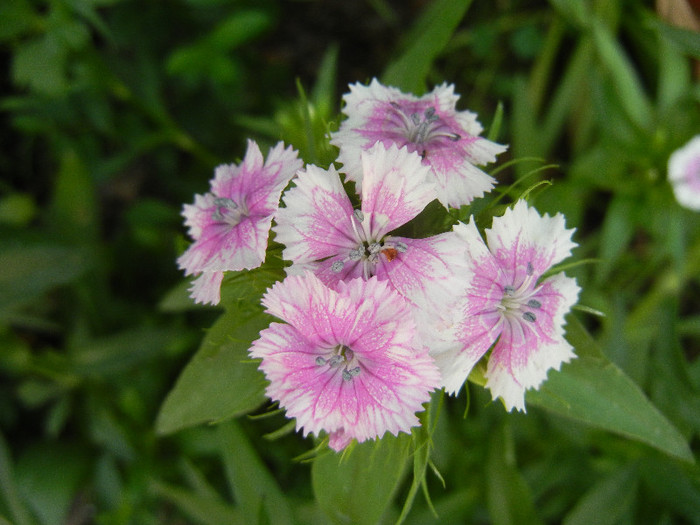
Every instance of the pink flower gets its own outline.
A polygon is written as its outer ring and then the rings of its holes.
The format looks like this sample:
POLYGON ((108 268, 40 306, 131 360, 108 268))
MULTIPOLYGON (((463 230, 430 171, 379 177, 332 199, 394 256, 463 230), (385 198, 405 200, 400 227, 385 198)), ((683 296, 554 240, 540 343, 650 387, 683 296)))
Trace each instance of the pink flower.
POLYGON ((519 201, 501 217, 494 218, 491 229, 486 229, 487 247, 473 222, 455 225, 454 231, 468 244, 467 255, 470 265, 470 284, 466 295, 462 321, 456 328, 457 345, 451 350, 434 355, 441 370, 446 391, 453 394, 459 390, 476 363, 491 349, 485 378, 494 399, 501 397, 507 409, 524 410, 525 389, 540 386, 550 368, 559 369, 561 364, 575 357, 571 346, 564 338, 564 316, 576 302, 579 290, 575 280, 559 273, 541 280, 542 275, 553 265, 568 257, 575 244, 571 240, 572 230, 566 230, 562 214, 541 216, 523 201, 519 201))
POLYGON ((691 210, 700 211, 700 135, 698 135, 681 148, 677 150, 670 156, 668 164, 668 178, 672 185, 675 196, 678 202, 683 206, 691 210))
POLYGON ((276 215, 276 240, 285 245, 283 256, 294 263, 287 271, 294 275, 310 269, 327 285, 334 287, 340 282, 360 277, 366 279, 376 275, 379 280, 389 281, 394 289, 427 312, 420 320, 448 309, 463 285, 459 268, 465 268, 463 243, 453 231, 423 239, 412 239, 390 233, 416 217, 433 198, 434 190, 432 183, 428 180, 429 168, 423 165, 418 155, 392 145, 387 149, 380 143, 361 154, 364 183, 362 187, 360 209, 354 209, 337 172, 332 166, 328 171, 310 165, 295 181, 296 186, 287 191, 283 198, 285 205, 276 215))
POLYGON ((467 111, 457 111, 455 106, 460 96, 454 95, 454 85, 442 84, 429 93, 421 97, 403 93, 396 88, 383 86, 374 78, 369 86, 354 84, 343 98, 345 102, 344 112, 348 117, 341 125, 339 131, 332 135, 331 143, 341 148, 338 161, 342 163, 349 178, 358 184, 358 189, 362 186, 361 153, 380 141, 388 148, 392 143, 418 153, 434 180, 436 196, 444 206, 458 207, 491 190, 495 180, 477 167, 496 160, 496 156, 507 148, 478 136, 483 131, 474 113, 467 111))
POLYGON ((195 195, 194 205, 185 205, 182 213, 191 238, 195 241, 178 260, 178 265, 187 275, 200 274, 190 289, 191 295, 197 302, 216 304, 220 301, 220 287, 224 271, 235 271, 259 267, 265 259, 268 236, 273 216, 277 210, 281 192, 302 164, 292 147, 285 148, 281 142, 271 149, 265 163, 258 145, 249 139, 247 152, 240 166, 234 164, 218 166, 210 183, 211 191, 203 195, 195 195))
POLYGON ((330 447, 341 451, 353 438, 360 442, 382 436, 387 431, 395 435, 419 424, 416 414, 439 383, 439 371, 418 338, 411 308, 408 303, 385 283, 373 278, 368 280, 356 279, 340 283, 336 291, 327 287, 315 276, 309 272, 299 276, 291 276, 269 288, 262 301, 268 312, 289 324, 272 323, 253 344, 250 351, 252 357, 262 359, 260 367, 269 381, 266 394, 285 408, 288 416, 297 420, 297 429, 303 429, 303 434, 326 432, 330 435, 330 447))

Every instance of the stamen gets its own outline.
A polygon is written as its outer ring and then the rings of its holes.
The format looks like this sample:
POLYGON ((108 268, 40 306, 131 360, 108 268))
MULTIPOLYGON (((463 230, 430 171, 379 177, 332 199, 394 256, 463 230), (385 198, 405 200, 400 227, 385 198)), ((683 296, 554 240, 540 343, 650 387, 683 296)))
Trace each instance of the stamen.
POLYGON ((534 313, 529 311, 522 313, 523 320, 524 319, 530 322, 534 322, 536 321, 536 317, 534 313))
POLYGON ((504 288, 504 295, 511 297, 513 296, 515 292, 515 288, 514 287, 510 285, 506 285, 504 288))
POLYGON ((449 139, 455 142, 460 140, 462 138, 461 135, 460 135, 456 133, 452 133, 449 137, 449 139))
POLYGON ((344 360, 343 356, 337 355, 333 355, 328 361, 329 366, 333 368, 338 367, 344 360))
POLYGON ((364 216, 363 212, 359 209, 357 209, 353 211, 355 217, 359 222, 363 222, 364 220, 364 216))
POLYGON ((532 276, 534 272, 534 268, 532 264, 532 262, 528 262, 526 271, 528 276, 532 276))
POLYGON ((349 252, 348 258, 352 261, 358 261, 362 258, 364 250, 364 248, 362 247, 357 247, 349 252))
POLYGON ((315 361, 317 365, 322 366, 326 364, 327 362, 327 361, 324 357, 320 356, 317 356, 315 360, 315 361))
POLYGON ((535 299, 530 299, 527 304, 529 307, 537 309, 541 308, 542 305, 541 302, 535 299))
POLYGON ((424 113, 425 119, 430 122, 440 119, 439 118, 435 113, 436 111, 435 107, 430 106, 432 107, 427 108, 424 113))
POLYGON ((375 241, 371 243, 368 247, 368 251, 370 255, 374 255, 380 252, 382 248, 381 244, 380 243, 375 241))
POLYGON ((334 273, 338 273, 342 271, 344 265, 343 261, 336 261, 332 264, 331 269, 334 273))
POLYGON ((400 242, 396 242, 395 245, 396 250, 400 253, 405 253, 407 250, 408 246, 404 243, 399 241, 400 242))

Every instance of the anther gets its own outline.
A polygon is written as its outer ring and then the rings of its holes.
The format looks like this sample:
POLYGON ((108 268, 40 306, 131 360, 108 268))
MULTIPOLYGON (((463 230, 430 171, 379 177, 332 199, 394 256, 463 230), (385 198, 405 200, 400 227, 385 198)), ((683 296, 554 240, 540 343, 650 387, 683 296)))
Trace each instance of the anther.
POLYGON ((324 357, 320 356, 316 357, 315 361, 317 365, 321 366, 325 365, 327 361, 326 360, 324 357))
POLYGON ((526 271, 528 276, 532 276, 534 272, 534 268, 532 264, 532 262, 528 262, 526 271))
POLYGON ((536 321, 536 317, 535 314, 529 311, 522 313, 523 320, 524 319, 530 322, 534 322, 536 321))
POLYGON ((515 292, 515 288, 514 287, 510 285, 506 285, 504 288, 504 294, 508 296, 513 296, 515 292))
POLYGON ((369 254, 373 255, 378 253, 381 251, 382 247, 380 243, 375 241, 376 242, 372 242, 368 247, 368 250, 369 254))
POLYGON ((364 220, 364 216, 363 212, 359 209, 357 209, 353 211, 355 217, 359 222, 363 222, 364 220))
POLYGON ((395 243, 395 249, 400 253, 405 253, 407 250, 408 246, 404 243, 399 241, 395 243))
POLYGON ((329 366, 333 368, 339 366, 344 360, 345 359, 341 356, 339 355, 335 355, 329 359, 328 362, 329 366))
POLYGON ((364 250, 362 247, 359 247, 354 249, 349 252, 348 257, 351 261, 359 261, 362 257, 364 250))
POLYGON ((342 271, 344 265, 343 261, 336 261, 332 264, 331 269, 334 273, 338 273, 342 271))
POLYGON ((541 308, 542 305, 541 302, 535 299, 530 299, 527 304, 529 307, 537 309, 541 308))
POLYGON ((453 134, 449 135, 449 139, 455 142, 459 141, 462 138, 461 135, 460 135, 456 133, 451 133, 453 134))

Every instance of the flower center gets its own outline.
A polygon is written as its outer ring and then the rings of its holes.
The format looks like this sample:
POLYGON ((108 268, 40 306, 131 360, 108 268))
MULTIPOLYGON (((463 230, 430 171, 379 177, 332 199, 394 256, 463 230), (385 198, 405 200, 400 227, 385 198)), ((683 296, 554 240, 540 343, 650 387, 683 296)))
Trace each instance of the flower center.
POLYGON ((424 111, 422 115, 417 112, 413 112, 409 114, 396 102, 390 102, 391 105, 400 123, 399 128, 399 133, 403 134, 408 142, 412 143, 418 146, 423 146, 420 153, 424 154, 425 145, 437 139, 445 138, 451 141, 455 142, 461 139, 461 135, 453 132, 437 114, 435 107, 429 107, 424 111))
POLYGON ((497 307, 505 316, 520 316, 526 321, 534 323, 537 319, 537 315, 536 311, 542 307, 542 303, 533 297, 539 290, 539 286, 535 286, 536 280, 532 263, 528 263, 526 272, 527 276, 517 288, 513 285, 507 285, 503 287, 503 296, 500 303, 497 307))
POLYGON ((379 261, 381 253, 383 254, 388 262, 394 261, 400 253, 405 253, 408 248, 406 244, 400 241, 395 241, 389 236, 383 237, 377 240, 369 238, 362 225, 365 218, 362 210, 355 210, 350 219, 358 243, 356 247, 352 249, 344 259, 335 261, 331 267, 332 271, 336 273, 341 273, 347 261, 356 262, 360 262, 363 266, 363 275, 366 280, 374 273, 374 268, 379 261))
POLYGON ((232 227, 237 225, 247 214, 245 210, 230 198, 222 197, 215 197, 214 200, 215 208, 212 214, 212 219, 216 222, 226 224, 232 227))
POLYGON ((361 373, 361 369, 353 351, 348 347, 344 345, 338 345, 330 349, 326 356, 317 356, 315 362, 317 366, 327 366, 331 369, 335 369, 342 370, 342 376, 344 381, 349 381, 361 373))

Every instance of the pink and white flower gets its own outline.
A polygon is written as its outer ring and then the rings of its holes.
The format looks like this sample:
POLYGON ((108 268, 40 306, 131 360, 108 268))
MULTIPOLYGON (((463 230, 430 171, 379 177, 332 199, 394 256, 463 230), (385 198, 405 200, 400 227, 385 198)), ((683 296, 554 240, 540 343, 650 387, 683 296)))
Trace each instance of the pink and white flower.
POLYGON ((466 243, 471 275, 462 313, 462 320, 456 328, 456 347, 434 356, 443 375, 443 384, 448 393, 457 393, 476 363, 491 349, 485 376, 494 399, 501 397, 507 409, 525 410, 524 397, 526 389, 540 386, 550 368, 559 369, 561 364, 575 357, 572 347, 564 338, 564 317, 577 300, 579 289, 575 280, 559 273, 541 280, 542 275, 553 265, 568 257, 576 244, 570 240, 574 230, 566 230, 563 215, 541 216, 523 201, 519 201, 501 217, 494 218, 491 228, 486 230, 485 244, 473 221, 455 226, 454 230, 466 243))
POLYGON ((395 435, 419 424, 416 414, 439 383, 439 371, 417 336, 411 306, 385 283, 373 278, 368 280, 356 279, 340 283, 335 291, 327 287, 313 274, 307 272, 303 275, 289 276, 269 289, 262 301, 268 312, 289 324, 272 322, 250 349, 251 357, 262 359, 260 367, 269 381, 267 395, 280 403, 304 434, 326 432, 330 435, 330 448, 341 451, 353 438, 360 442, 382 436, 387 431, 395 435))
POLYGON ((668 178, 672 185, 675 196, 680 205, 692 210, 700 211, 700 135, 697 135, 681 148, 677 150, 670 156, 668 164, 668 178))
POLYGON ((249 139, 246 154, 241 164, 220 165, 216 168, 214 177, 210 182, 210 192, 203 195, 195 195, 194 205, 184 205, 182 214, 190 236, 195 241, 178 260, 178 265, 187 275, 200 274, 190 287, 191 296, 198 302, 216 304, 220 301, 220 287, 224 272, 255 268, 261 265, 265 258, 268 236, 274 214, 278 208, 281 192, 302 165, 296 151, 280 142, 270 150, 265 162, 257 144, 249 139))
POLYGON ((435 326, 439 315, 451 311, 450 306, 464 287, 462 270, 466 270, 463 243, 453 231, 422 239, 412 239, 390 233, 416 217, 433 198, 434 188, 428 177, 429 171, 417 154, 391 144, 388 148, 380 143, 361 154, 363 177, 360 209, 354 209, 335 168, 325 170, 309 165, 295 181, 296 186, 287 191, 283 197, 285 207, 279 209, 274 228, 277 241, 285 245, 282 256, 294 263, 287 271, 294 275, 310 270, 329 286, 334 287, 340 282, 360 277, 366 279, 376 275, 379 280, 389 281, 392 287, 425 312, 420 321, 435 326))
POLYGON ((350 86, 350 92, 344 95, 345 106, 343 112, 349 117, 342 122, 339 130, 332 135, 331 143, 340 148, 338 161, 342 163, 349 178, 356 181, 359 189, 362 185, 361 153, 379 142, 388 147, 392 144, 417 152, 422 158, 423 165, 429 167, 438 200, 445 206, 459 207, 491 190, 495 183, 494 179, 477 167, 495 161, 497 155, 506 150, 506 146, 500 145, 479 136, 483 129, 477 120, 476 114, 468 111, 457 111, 456 106, 459 96, 454 94, 454 86, 444 83, 422 97, 406 94, 395 88, 384 86, 374 78, 368 87, 358 83, 350 86))

